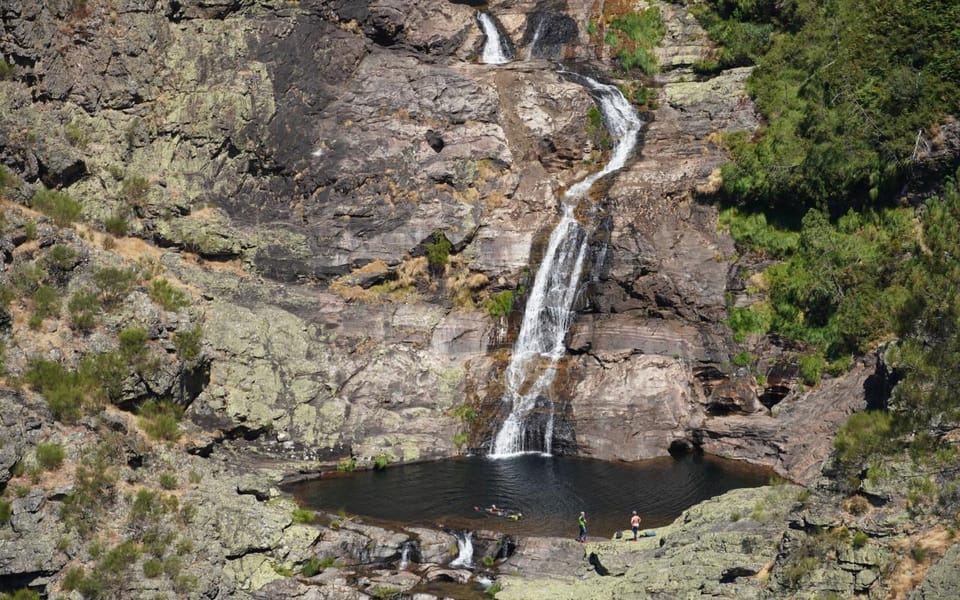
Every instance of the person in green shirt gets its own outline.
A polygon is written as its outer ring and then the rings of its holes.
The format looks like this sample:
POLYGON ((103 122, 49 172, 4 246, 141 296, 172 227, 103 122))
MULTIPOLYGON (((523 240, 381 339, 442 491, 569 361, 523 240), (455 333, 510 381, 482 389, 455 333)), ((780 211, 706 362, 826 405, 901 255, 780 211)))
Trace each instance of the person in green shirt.
POLYGON ((586 542, 587 537, 586 520, 584 511, 580 511, 578 519, 579 531, 578 541, 582 542, 586 542))

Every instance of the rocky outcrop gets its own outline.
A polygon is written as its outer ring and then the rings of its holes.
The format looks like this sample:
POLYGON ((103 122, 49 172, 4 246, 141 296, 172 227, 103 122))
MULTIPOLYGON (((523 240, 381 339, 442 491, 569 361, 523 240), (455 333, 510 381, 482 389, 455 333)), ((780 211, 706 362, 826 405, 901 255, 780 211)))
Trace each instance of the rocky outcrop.
MULTIPOLYGON (((795 486, 785 486, 776 488, 759 488, 733 491, 703 503, 687 511, 672 524, 656 531, 656 537, 644 537, 635 542, 624 539, 580 545, 570 541, 580 549, 579 561, 564 560, 565 573, 544 570, 540 575, 533 569, 521 572, 523 578, 510 575, 501 576, 503 587, 497 598, 533 600, 539 599, 686 597, 761 598, 762 585, 758 576, 777 555, 777 540, 784 530, 786 516, 799 490, 795 486)), ((565 543, 554 541, 557 552, 565 543)), ((522 556, 526 550, 519 550, 517 556, 522 556)))

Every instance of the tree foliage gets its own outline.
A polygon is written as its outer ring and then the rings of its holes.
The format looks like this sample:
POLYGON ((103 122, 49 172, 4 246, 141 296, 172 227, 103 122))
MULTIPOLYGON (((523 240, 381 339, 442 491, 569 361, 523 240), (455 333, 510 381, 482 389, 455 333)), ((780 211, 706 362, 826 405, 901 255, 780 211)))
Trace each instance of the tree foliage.
POLYGON ((875 206, 898 192, 916 167, 924 146, 947 117, 960 111, 960 15, 960 4, 947 0, 787 0, 709 0, 712 11, 700 11, 702 21, 727 49, 721 51, 721 61, 730 64, 756 63, 748 88, 767 122, 756 137, 734 136, 728 140, 735 160, 723 169, 725 194, 742 205, 785 208, 818 206, 840 216, 851 207, 875 206), (757 27, 766 28, 752 34, 734 32, 757 27))

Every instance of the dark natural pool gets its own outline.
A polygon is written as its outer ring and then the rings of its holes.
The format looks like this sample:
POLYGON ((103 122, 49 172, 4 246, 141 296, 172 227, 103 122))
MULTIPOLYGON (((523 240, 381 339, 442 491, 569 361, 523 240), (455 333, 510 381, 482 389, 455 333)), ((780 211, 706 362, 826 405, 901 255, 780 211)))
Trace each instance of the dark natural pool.
POLYGON ((505 459, 475 457, 397 466, 380 471, 365 471, 288 484, 284 489, 294 495, 303 507, 332 512, 344 512, 386 525, 417 525, 463 529, 491 529, 526 535, 577 536, 576 518, 580 510, 587 512, 589 536, 610 537, 617 529, 628 529, 631 510, 638 510, 644 528, 655 528, 670 522, 689 506, 732 489, 765 485, 771 472, 735 462, 695 454, 630 463, 531 454, 505 459), (524 513, 522 519, 515 521, 478 512, 473 508, 493 505, 524 513))

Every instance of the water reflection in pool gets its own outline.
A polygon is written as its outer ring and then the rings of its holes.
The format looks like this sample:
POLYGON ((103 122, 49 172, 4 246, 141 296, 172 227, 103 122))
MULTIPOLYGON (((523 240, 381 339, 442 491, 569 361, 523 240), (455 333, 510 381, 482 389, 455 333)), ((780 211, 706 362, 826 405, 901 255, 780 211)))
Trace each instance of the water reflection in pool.
POLYGON ((284 487, 305 507, 334 512, 342 511, 382 523, 473 529, 491 529, 527 535, 576 536, 576 517, 580 510, 586 511, 591 536, 609 537, 616 530, 629 528, 629 514, 635 509, 643 517, 643 528, 654 528, 670 522, 691 505, 734 488, 765 485, 771 472, 730 461, 696 455, 629 463, 574 458, 524 455, 508 459, 466 458, 396 466, 380 471, 365 471, 294 483, 284 487), (524 513, 522 519, 514 521, 474 510, 492 505, 524 513))

